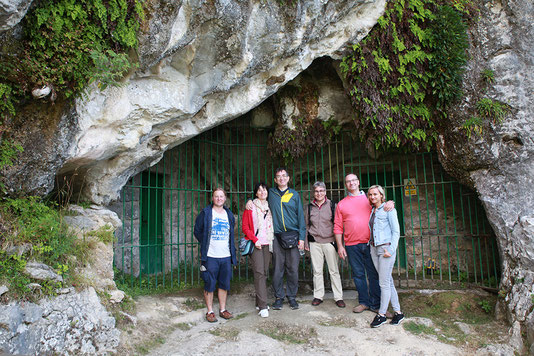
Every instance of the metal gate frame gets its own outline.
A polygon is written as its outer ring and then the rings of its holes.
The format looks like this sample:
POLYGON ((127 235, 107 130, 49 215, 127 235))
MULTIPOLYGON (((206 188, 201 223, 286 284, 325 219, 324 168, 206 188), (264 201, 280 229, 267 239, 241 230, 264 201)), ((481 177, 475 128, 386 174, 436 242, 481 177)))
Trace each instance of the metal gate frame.
MULTIPOLYGON (((198 244, 193 235, 194 220, 199 211, 210 202, 212 187, 221 186, 228 192, 227 205, 236 217, 236 240, 241 234, 241 218, 246 200, 252 197, 253 184, 261 180, 272 186, 275 169, 278 165, 267 152, 268 131, 251 128, 247 117, 217 127, 194 138, 165 153, 162 160, 142 174, 162 176, 162 182, 142 184, 141 174, 131 178, 122 191, 120 200, 113 207, 124 223, 116 233, 114 262, 120 282, 152 288, 181 286, 200 282, 198 244), (160 223, 163 234, 162 243, 149 238, 149 244, 141 244, 140 233, 141 190, 161 191, 164 213, 160 223), (162 248, 161 273, 146 273, 140 266, 141 250, 162 248)), ((295 161, 286 167, 291 178, 290 185, 300 193, 304 204, 313 198, 311 189, 314 182, 320 179, 326 183, 328 198, 338 201, 345 196, 344 177, 350 172, 358 175, 364 191, 371 185, 381 182, 385 189, 393 195, 386 197, 395 201, 404 224, 394 276, 399 286, 414 286, 427 285, 432 281, 452 283, 458 282, 497 287, 500 276, 500 263, 495 237, 479 201, 474 193, 447 175, 433 152, 410 154, 393 153, 374 159, 368 156, 358 143, 353 141, 349 134, 342 133, 326 146, 295 161)), ((233 277, 248 279, 252 277, 247 258, 241 257, 233 277)), ((308 256, 302 259, 300 271, 302 279, 311 281, 312 275, 308 256)), ((348 264, 341 262, 341 272, 345 287, 352 284, 348 264)))

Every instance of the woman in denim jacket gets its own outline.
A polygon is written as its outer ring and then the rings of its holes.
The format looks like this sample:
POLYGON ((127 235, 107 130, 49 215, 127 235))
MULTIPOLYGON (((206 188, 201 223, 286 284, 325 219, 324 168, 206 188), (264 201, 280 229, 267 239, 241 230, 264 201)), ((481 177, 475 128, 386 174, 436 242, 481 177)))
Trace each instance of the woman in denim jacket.
POLYGON ((381 298, 379 311, 372 322, 371 327, 375 328, 383 325, 386 321, 386 312, 390 302, 395 313, 390 324, 397 325, 404 319, 400 306, 397 292, 393 281, 392 272, 396 257, 396 252, 400 234, 399 224, 396 209, 387 212, 383 209, 385 200, 385 196, 384 189, 378 185, 369 187, 368 198, 371 205, 373 207, 369 222, 371 236, 369 240, 371 256, 375 267, 379 275, 379 283, 381 291, 381 298))

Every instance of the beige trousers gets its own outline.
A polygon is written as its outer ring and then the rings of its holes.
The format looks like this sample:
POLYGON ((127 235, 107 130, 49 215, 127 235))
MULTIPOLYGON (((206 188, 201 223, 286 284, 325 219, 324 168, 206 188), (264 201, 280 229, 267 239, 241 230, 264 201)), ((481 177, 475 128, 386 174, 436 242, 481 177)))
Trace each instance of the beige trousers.
POLYGON ((342 285, 338 265, 339 258, 334 246, 330 243, 325 243, 309 242, 313 273, 314 298, 323 299, 325 291, 323 273, 324 260, 326 260, 329 272, 334 298, 337 301, 343 299, 342 285))

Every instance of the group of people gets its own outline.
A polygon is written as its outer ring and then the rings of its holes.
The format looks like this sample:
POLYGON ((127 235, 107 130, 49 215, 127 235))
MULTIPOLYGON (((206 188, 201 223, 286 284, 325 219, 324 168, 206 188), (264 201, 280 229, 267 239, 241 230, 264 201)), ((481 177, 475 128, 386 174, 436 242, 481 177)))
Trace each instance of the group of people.
MULTIPOLYGON (((274 181, 276 186, 269 188, 263 181, 254 186, 254 199, 248 201, 242 219, 242 230, 246 238, 255 244, 250 259, 254 276, 257 308, 261 317, 269 317, 267 282, 271 260, 273 264, 272 286, 276 300, 270 305, 273 310, 282 310, 286 297, 291 310, 300 308, 296 298, 298 290, 298 270, 301 253, 305 250, 310 251, 313 273, 314 296, 311 305, 317 306, 323 303, 325 293, 323 271, 324 261, 326 260, 336 307, 345 308, 341 279, 339 271, 339 259, 348 260, 358 295, 358 305, 353 308, 353 312, 358 313, 368 310, 376 312, 370 327, 379 327, 391 319, 390 324, 398 325, 404 318, 392 277, 400 231, 397 215, 392 200, 386 203, 384 189, 377 185, 370 187, 367 195, 360 190, 358 176, 349 173, 345 178, 345 185, 349 195, 336 204, 326 197, 326 184, 319 181, 313 185, 314 199, 304 209, 299 193, 288 186, 290 178, 285 168, 276 168, 274 181), (387 311, 390 302, 395 314, 387 311)), ((231 211, 225 207, 226 193, 221 187, 213 190, 212 203, 202 210, 195 220, 194 235, 200 243, 201 265, 201 276, 204 281, 204 297, 207 309, 206 318, 209 322, 216 322, 217 318, 213 310, 213 296, 217 286, 220 318, 229 319, 234 316, 225 308, 232 272, 232 265, 237 262, 234 240, 235 219, 231 211)))

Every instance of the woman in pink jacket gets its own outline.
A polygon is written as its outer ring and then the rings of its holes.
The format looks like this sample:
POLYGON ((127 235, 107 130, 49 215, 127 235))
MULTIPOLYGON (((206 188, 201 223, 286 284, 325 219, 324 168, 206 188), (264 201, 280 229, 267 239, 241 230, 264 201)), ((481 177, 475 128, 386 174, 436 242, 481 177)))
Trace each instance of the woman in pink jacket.
POLYGON ((259 310, 259 315, 264 318, 269 316, 267 301, 267 281, 272 250, 272 242, 274 237, 273 222, 267 199, 268 195, 268 188, 265 183, 261 182, 255 185, 254 190, 255 199, 253 201, 253 206, 252 210, 245 210, 242 219, 242 229, 246 239, 253 241, 255 247, 251 256, 251 261, 254 277, 254 282, 256 294, 256 305, 259 310))

